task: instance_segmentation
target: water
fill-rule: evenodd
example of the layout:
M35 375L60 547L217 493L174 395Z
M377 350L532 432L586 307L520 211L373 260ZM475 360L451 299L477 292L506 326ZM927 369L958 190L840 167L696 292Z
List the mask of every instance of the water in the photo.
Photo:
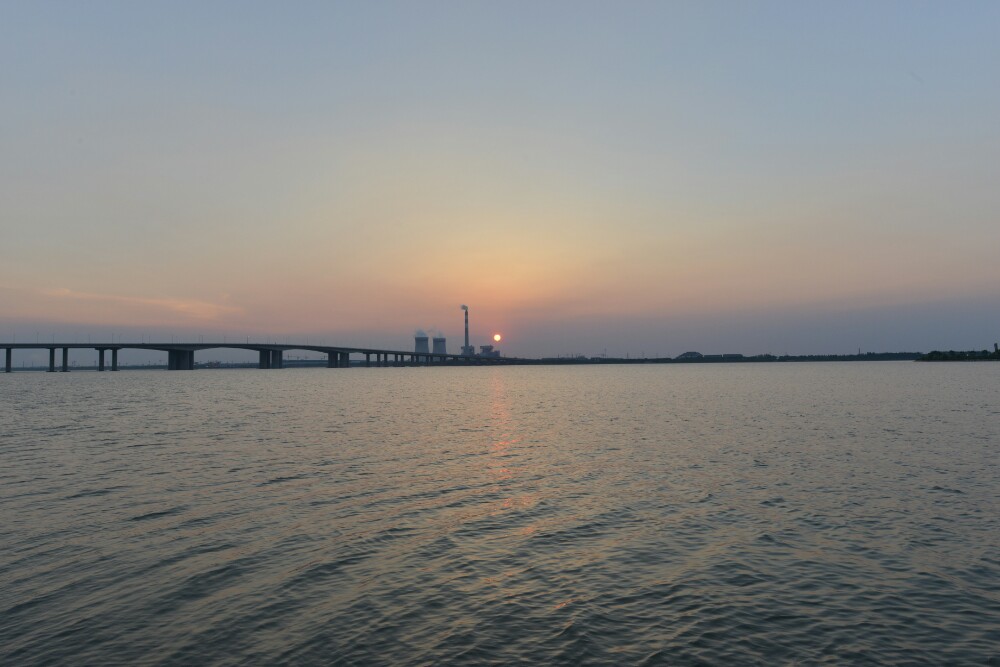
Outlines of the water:
M585 663L606 664L998 664L1000 656L1000 364L881 363L384 369L13 374L0 380L0 665Z

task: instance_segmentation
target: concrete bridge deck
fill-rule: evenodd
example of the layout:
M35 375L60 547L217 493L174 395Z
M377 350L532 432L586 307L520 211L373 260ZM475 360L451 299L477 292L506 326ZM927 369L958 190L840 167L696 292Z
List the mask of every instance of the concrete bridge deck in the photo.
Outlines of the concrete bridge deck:
M106 353L110 351L110 371L118 371L118 350L127 349L159 351L168 353L167 370L191 370L195 369L194 352L219 348L258 351L259 358L258 367L262 369L281 369L284 364L284 353L291 350L311 351L327 355L327 368L347 368L350 364L350 354L364 355L366 366L384 367L448 365L514 364L526 362L518 358L465 356L453 354L418 353L409 351L354 347L267 343L151 343L54 343L6 343L0 344L5 350L5 372L12 372L12 351L18 349L47 349L49 353L49 372L69 372L68 355L70 349L92 349L98 352L98 371L106 370ZM61 350L61 365L57 369L56 350Z

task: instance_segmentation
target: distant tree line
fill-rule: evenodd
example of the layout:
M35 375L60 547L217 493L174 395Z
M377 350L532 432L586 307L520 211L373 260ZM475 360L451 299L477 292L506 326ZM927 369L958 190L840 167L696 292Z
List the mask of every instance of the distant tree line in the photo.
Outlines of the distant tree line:
M920 361L1000 361L1000 352L995 344L995 349L991 352L985 349L980 351L956 351L952 350L946 351L933 351L920 357Z
M687 352L675 358L663 357L650 358L588 357L581 355L533 360L528 363L559 364L663 364L716 363L760 363L850 361L911 361L921 359L925 356L920 352L874 352L840 355L833 354L823 355L783 355L761 354L749 356L741 354L703 354L696 352Z
M777 361L909 361L916 360L922 357L922 353L918 352L865 352L867 353L842 355L785 355L774 358Z
M686 353L673 360L674 363L746 362L808 362L831 361L878 361L901 360L915 360L924 356L919 352L868 352L859 354L785 355L760 354L751 356L736 354L712 355L694 355L698 353Z

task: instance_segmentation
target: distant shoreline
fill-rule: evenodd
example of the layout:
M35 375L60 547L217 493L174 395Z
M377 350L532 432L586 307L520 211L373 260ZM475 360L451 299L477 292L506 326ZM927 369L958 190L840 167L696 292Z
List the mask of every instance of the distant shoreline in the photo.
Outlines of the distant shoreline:
M988 350L976 351L933 351L921 356L918 361L941 362L965 362L988 361L1000 361L1000 352L995 344L994 352L989 352Z
M903 352L899 353L867 353L859 355L760 355L748 356L735 354L715 355L706 355L696 358L642 358L592 357L576 356L572 357L518 358L507 358L505 365L613 365L755 363L861 361L911 361L920 359L924 353ZM195 370L216 370L258 368L257 362L209 362L204 364L195 364ZM283 368L327 368L326 360L286 360ZM119 370L163 370L168 367L163 364L142 364L138 365L120 365ZM471 367L483 364L449 363L433 365L435 367ZM16 368L17 372L28 371L44 372L48 370L45 366ZM73 366L72 371L97 371L97 366ZM351 367L365 368L364 362L352 362Z
M749 356L738 354L684 356L673 358L635 358L569 357L543 358L534 363L551 364L701 364L726 363L759 363L865 361L910 361L917 360L924 356L921 352L886 352L845 355L775 355L765 354Z
M569 356L565 357L523 358L506 358L504 365L612 365L778 363L827 362L902 361L956 362L1000 361L1000 351L933 351L929 353L913 352L890 352L841 355L772 355L766 354L749 356L738 354L706 355L695 356L639 358ZM195 365L196 370L258 369L256 362L209 362ZM326 360L285 360L284 368L327 368ZM165 370L166 364L140 364L136 365L120 365L119 370ZM48 370L44 365L16 368L17 372L31 371L44 372ZM470 367L482 364L446 363L434 367ZM73 366L72 371L98 371L97 366ZM351 367L365 367L364 362L352 362Z

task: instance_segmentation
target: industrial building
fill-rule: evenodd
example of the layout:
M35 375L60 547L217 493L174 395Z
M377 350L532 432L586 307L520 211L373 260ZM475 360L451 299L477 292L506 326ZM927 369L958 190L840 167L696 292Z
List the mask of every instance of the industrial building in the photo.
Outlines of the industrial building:
M488 358L500 358L501 354L499 350L495 350L493 345L484 345L480 346L480 352L477 354L474 347L470 344L469 337L469 307L462 304L461 308L465 313L464 317L465 321L465 344L462 348L461 356Z
M447 355L446 338L442 336L434 336L432 340L425 331L418 329L414 336L414 354L423 355ZM469 324L469 309L467 305L462 305L461 308L464 312L464 344L461 348L460 356L482 358L498 358L502 356L499 350L494 349L494 345L481 345L478 354L475 347L470 343ZM435 332L436 328L432 327L430 331Z
M442 337L435 337L432 339L433 347L432 349L434 354L447 354L446 345L446 338Z
M464 317L465 323L465 335L464 339L465 343L462 348L461 355L469 357L475 356L475 348L469 344L469 309L467 305L462 305L461 308L465 313Z

